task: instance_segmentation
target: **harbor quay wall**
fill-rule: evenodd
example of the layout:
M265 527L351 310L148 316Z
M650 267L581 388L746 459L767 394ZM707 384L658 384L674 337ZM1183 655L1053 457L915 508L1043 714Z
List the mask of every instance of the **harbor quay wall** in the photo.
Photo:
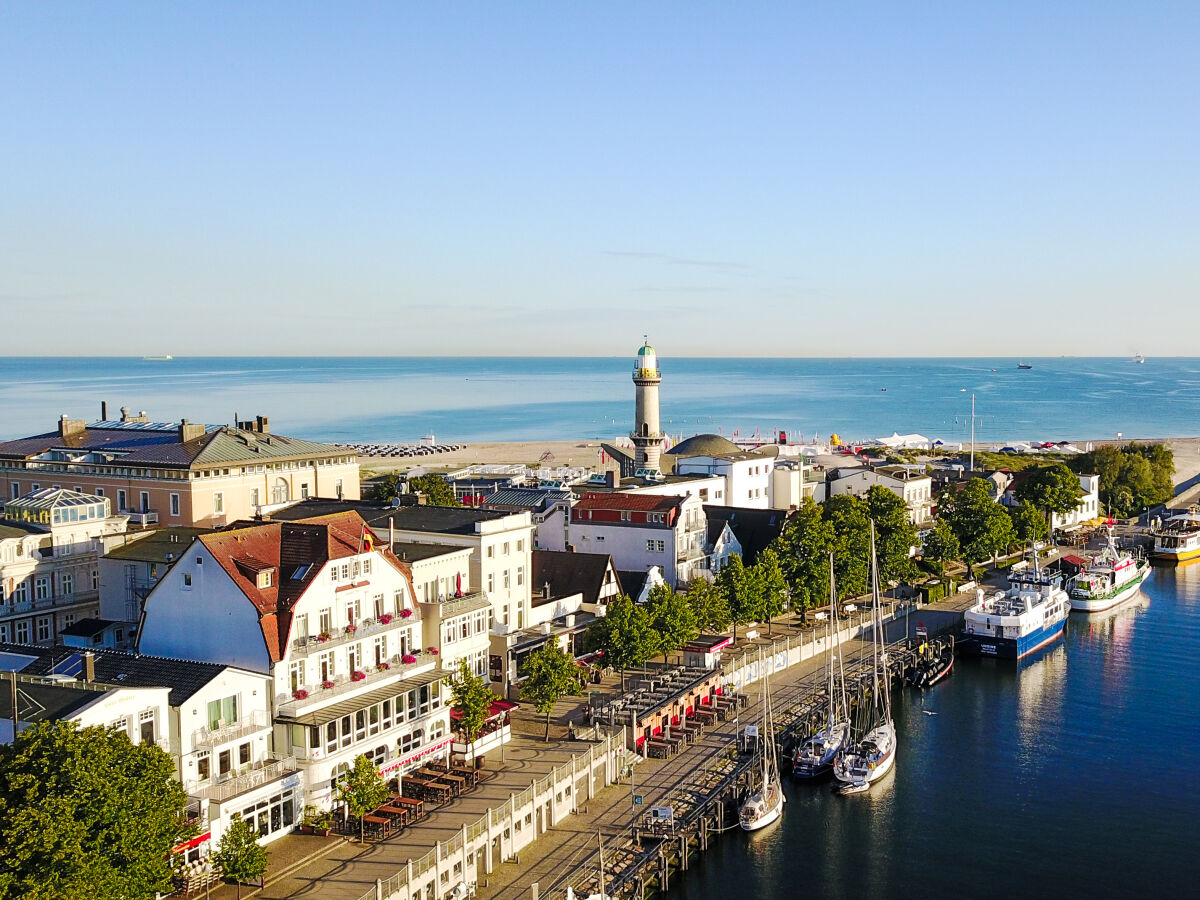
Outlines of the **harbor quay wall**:
M358 900L407 900L414 896L436 900L463 895L502 862L511 859L601 790L618 780L625 743L625 727L621 726L544 777L535 780L525 790L511 794L507 802L491 809L472 824L464 825L453 838L439 842L422 857L408 860L406 867L389 878L378 880L374 889L363 894Z

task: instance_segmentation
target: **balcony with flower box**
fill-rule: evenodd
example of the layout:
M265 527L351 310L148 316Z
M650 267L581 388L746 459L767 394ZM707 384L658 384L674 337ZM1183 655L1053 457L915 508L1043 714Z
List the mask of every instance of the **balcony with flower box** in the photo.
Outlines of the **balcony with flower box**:
M437 654L424 651L417 651L405 654L396 654L380 665L367 665L353 673L340 673L327 682L316 682L289 693L280 693L276 695L277 716L292 718L320 707L335 700L345 699L354 693L382 686L390 680L397 683L435 668L438 658Z
M384 614L377 618L363 620L352 626L345 626L315 635L294 638L291 643L291 658L296 659L318 652L322 652L342 645L386 632L400 627L417 624L420 620L411 610L405 610L399 614Z

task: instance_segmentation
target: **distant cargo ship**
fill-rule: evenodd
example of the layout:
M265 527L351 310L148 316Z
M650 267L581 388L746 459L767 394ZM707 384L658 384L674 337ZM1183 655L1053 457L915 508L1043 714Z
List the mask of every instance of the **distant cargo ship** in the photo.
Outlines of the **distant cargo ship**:
M173 355L149 355L141 357L143 361L168 361L173 360Z

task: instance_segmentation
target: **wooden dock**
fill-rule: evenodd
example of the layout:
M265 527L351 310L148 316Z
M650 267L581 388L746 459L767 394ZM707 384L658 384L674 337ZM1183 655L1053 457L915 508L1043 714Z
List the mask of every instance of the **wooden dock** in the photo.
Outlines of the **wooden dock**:
M746 796L759 787L761 750L738 746L738 729L714 745L708 742L709 753L686 770L686 777L675 782L656 802L619 830L617 835L603 839L604 891L600 884L600 845L537 892L538 898L563 898L569 886L579 898L602 892L610 900L641 900L669 888L676 874L686 870L694 856L707 850L716 836L739 827L737 809ZM772 693L776 725L775 744L781 760L789 760L796 745L825 722L829 688L823 671L817 671ZM872 653L862 652L855 659L847 660L845 674L851 708L870 702L875 683ZM886 664L893 683L903 684L904 674L916 659L916 638L910 638L887 645ZM681 756L701 755L706 745L682 748ZM758 721L758 712L743 714L747 725ZM780 768L787 774L791 766L784 764Z

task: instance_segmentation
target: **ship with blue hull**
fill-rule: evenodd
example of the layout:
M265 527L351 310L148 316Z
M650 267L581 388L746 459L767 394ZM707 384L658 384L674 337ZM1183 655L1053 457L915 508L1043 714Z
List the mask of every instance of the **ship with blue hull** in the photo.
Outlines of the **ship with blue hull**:
M1014 572L1010 577L1008 590L989 595L982 590L977 591L975 604L964 613L963 634L959 646L965 652L996 658L1018 660L1053 642L1062 635L1070 609L1070 598L1063 586L1063 577L1060 572L1042 571L1035 559L1033 567Z

